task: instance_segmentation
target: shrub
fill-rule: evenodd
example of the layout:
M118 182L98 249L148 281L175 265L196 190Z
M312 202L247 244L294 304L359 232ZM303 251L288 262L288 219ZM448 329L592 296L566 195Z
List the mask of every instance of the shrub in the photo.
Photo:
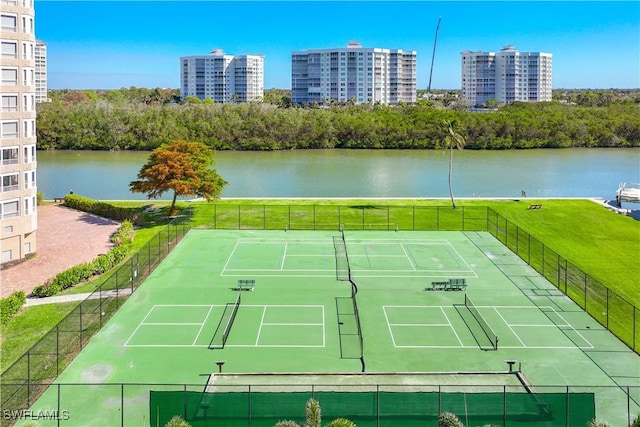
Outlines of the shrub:
M610 427L610 423L609 425L608 423L603 421L599 421L595 419L592 419L587 425L587 427Z
M640 427L640 414L638 414L632 421L630 427Z
M4 325L22 308L26 301L26 295L24 291L15 291L7 297L0 300L0 323Z
M328 423L325 427L357 427L355 423L350 420L343 418L338 418Z
M137 223L144 221L143 217L137 208L129 208L114 206L110 204L74 194L65 195L65 206L78 210L94 214L103 217L121 221L127 219Z
M458 418L455 414L447 412L443 412L445 413L440 414L438 418L438 427L464 427L462 422Z
M191 426L188 422L184 420L179 416L175 416L169 420L165 425L165 427L191 427Z
M41 205L44 199L44 194L41 192L37 192L37 205Z

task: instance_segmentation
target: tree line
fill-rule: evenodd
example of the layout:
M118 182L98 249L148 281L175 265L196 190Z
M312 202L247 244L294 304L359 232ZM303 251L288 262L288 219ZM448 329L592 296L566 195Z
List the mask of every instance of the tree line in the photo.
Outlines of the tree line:
M38 149L145 150L151 150L174 140L199 141L216 150L269 150L337 148L400 149L442 149L447 132L444 122L455 120L458 124L458 132L466 138L466 149L504 149L590 147L640 147L640 102L634 99L619 100L606 106L586 106L560 102L530 103L516 103L488 112L472 112L461 109L438 108L431 104L387 106L381 105L339 105L293 108L268 102L243 104L183 103L176 101L175 90L137 90L135 97L113 94L108 95L67 93L53 98L52 102L38 104L37 129Z

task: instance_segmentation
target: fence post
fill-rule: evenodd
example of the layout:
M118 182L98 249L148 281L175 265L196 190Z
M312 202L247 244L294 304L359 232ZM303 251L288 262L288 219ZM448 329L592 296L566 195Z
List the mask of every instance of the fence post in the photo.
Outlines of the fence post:
M238 230L242 229L241 228L241 207L239 203L238 205Z
M507 400L506 385L503 385L503 425L506 426L507 424Z
M377 384L376 387L376 403L375 401L376 407L376 426L379 427L380 425L380 395L379 384Z
M252 410L251 403L252 399L251 392L251 385L249 385L248 388L248 416L249 426L251 426L252 422Z
M583 289L584 297L584 309L588 314L589 312L587 308L587 290L588 276L585 272L584 274L584 285Z
M80 349L84 348L83 347L83 340L82 333L83 329L82 324L82 303L80 303L79 306L79 327Z
M183 420L187 420L187 388L186 384L183 384Z
M59 351L59 324L57 324L56 327L56 376L59 376L59 360L60 356Z
M57 385L57 409L56 413L57 425L60 426L60 422L62 418L61 415L60 411L61 405L60 406L61 394L61 385L59 382Z
M569 396L569 386L566 386L566 411L565 409L566 416L565 425L568 427L570 426L569 422L570 420L569 411L570 413Z
M121 427L124 427L124 383L121 383Z
M263 230L266 230L266 205L263 205Z
M30 351L28 351L27 354L27 406L31 406L30 397L30 385L31 381L30 370Z

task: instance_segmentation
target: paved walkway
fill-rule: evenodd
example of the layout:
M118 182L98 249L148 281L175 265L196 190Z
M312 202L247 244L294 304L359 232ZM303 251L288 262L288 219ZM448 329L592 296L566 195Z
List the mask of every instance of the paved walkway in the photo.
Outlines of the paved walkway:
M5 297L17 290L24 290L28 295L36 286L40 285L57 274L75 265L92 260L102 253L106 253L113 245L109 241L110 236L118 229L119 223L114 221L64 207L60 205L40 205L38 209L38 227L36 241L36 256L32 259L5 269L0 270L0 297Z

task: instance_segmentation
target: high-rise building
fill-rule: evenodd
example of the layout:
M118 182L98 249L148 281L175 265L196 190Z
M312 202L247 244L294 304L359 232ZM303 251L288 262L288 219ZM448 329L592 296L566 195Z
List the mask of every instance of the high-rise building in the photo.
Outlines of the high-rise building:
M36 97L36 102L48 102L49 100L48 96L47 77L47 44L40 40L36 40L35 57L35 75Z
M20 260L36 251L37 209L36 166L36 117L35 48L36 50L34 0L2 0L0 37L1 43L1 65L2 79L0 83L1 108L0 131L0 262L5 263Z
M364 48L358 42L352 41L345 48L305 50L292 52L292 73L291 78L292 102L296 104L314 103L323 104L335 101L339 102L395 104L402 102L416 102L416 52L398 49Z
M505 46L500 52L475 52L467 51L461 52L461 78L462 98L472 106L481 106L491 99L495 99L498 103L507 104L517 101L529 102L552 101L552 54L540 52L520 52L512 46Z
M181 57L181 97L194 96L202 100L209 98L216 102L246 102L263 100L264 92L264 55L225 55L221 49L215 49L209 55Z

